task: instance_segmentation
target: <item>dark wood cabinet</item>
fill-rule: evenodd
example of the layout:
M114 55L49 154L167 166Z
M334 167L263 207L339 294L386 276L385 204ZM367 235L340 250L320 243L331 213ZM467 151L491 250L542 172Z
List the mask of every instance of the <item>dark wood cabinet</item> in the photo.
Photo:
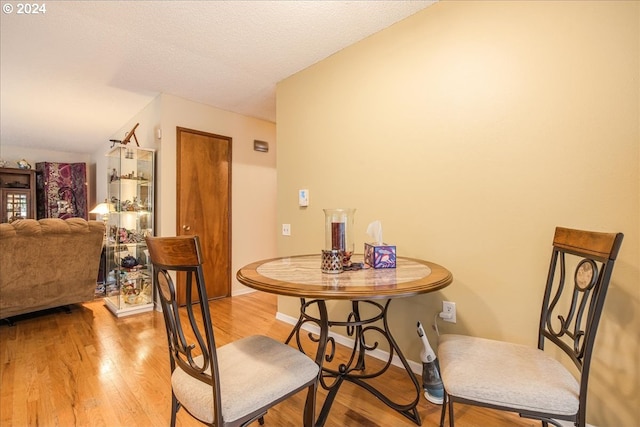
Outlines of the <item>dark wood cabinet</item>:
M36 219L36 184L35 171L30 169L0 168L0 197L1 201L0 212L0 222L12 222L18 219L31 218Z

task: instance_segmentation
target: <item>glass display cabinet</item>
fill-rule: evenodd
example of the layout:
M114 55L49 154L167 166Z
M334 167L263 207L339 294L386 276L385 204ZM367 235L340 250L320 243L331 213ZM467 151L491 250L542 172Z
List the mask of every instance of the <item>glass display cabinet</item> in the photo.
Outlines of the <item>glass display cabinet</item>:
M106 258L105 304L114 315L120 317L153 310L154 304L152 278L150 261L144 237L154 235L154 172L155 150L143 148L129 148L124 146L115 148L107 154L108 182L107 190L110 207L107 223Z

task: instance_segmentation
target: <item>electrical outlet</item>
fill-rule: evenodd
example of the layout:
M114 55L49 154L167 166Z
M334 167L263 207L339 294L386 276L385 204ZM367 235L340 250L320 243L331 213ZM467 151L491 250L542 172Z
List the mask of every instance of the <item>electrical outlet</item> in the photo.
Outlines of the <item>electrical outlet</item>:
M282 235L285 236L290 236L291 234L291 225L289 224L282 224Z
M440 312L440 317L447 322L456 323L456 303L454 302L447 301L443 301L443 309L441 313Z

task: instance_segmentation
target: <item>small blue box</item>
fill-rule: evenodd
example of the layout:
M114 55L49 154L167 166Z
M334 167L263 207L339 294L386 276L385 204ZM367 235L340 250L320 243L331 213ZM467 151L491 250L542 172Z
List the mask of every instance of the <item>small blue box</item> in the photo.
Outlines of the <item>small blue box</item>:
M364 246L364 262L375 269L390 268L396 268L396 246L388 245L383 243L383 245L376 245L365 243Z

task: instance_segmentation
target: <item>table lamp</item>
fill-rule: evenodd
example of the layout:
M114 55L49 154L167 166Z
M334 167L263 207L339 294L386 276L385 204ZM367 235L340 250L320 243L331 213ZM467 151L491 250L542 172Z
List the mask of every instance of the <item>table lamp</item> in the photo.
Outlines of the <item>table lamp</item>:
M106 261L105 244L107 243L108 239L107 223L109 218L109 213L115 210L113 204L109 203L105 200L104 202L100 203L93 209L89 213L96 215L96 220L99 215L101 215L105 226L105 231L103 237L103 247L101 252L100 267L98 274L97 284L98 283L106 284L105 276L106 268ZM103 288L102 292L105 292Z
M105 223L107 222L109 213L113 211L114 210L112 204L108 203L105 199L105 202L100 203L93 209L88 213L99 215L102 215L102 219Z

